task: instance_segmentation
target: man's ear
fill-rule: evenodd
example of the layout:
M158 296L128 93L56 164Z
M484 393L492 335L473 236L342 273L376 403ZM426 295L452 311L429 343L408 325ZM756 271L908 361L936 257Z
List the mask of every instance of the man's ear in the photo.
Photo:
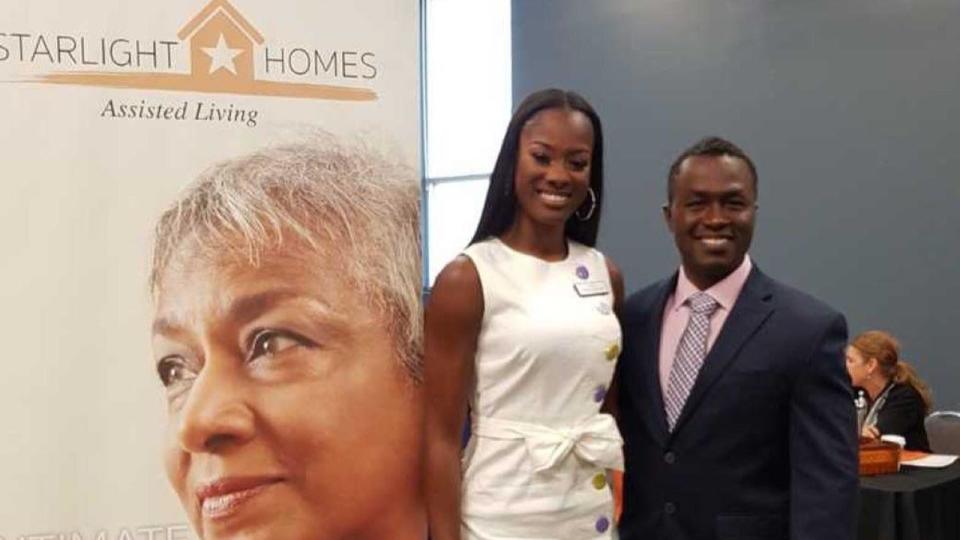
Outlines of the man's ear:
M672 212L671 203L670 202L663 204L661 208L663 217L668 229L672 234L673 230L672 217Z

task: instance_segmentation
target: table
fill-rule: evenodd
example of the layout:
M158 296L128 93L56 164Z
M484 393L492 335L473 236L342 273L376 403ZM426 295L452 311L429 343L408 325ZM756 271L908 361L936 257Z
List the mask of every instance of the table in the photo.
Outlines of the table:
M950 466L942 469L926 469L903 467L899 473L861 478L859 494L858 540L960 540L960 459Z

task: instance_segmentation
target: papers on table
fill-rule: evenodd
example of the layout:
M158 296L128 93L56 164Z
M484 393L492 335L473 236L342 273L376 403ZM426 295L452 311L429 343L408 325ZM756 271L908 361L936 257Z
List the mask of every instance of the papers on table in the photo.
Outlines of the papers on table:
M952 464L957 460L958 456L954 455L942 455L932 454L919 458L901 462L901 466L906 466L926 468L941 468L946 467Z

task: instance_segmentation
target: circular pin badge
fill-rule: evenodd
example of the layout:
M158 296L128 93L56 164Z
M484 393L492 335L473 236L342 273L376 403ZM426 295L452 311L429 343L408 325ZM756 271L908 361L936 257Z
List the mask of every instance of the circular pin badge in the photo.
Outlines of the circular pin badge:
M585 279L589 278L589 271L586 266L582 265L578 265L576 269L576 275L581 279Z

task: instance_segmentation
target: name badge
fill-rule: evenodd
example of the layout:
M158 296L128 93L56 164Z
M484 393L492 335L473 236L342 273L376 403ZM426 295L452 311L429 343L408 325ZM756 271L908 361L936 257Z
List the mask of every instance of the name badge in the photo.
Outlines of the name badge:
M603 296L609 293L605 282L601 281L593 281L587 282L575 283L573 286L577 294L581 297Z

